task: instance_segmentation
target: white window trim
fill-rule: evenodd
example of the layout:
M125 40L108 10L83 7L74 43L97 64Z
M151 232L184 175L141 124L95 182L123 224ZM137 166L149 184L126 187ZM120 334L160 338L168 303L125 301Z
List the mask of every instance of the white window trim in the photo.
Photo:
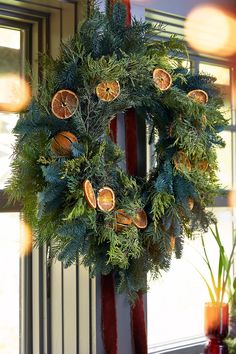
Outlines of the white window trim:
M151 354L165 354L169 353L174 354L199 354L204 352L204 347L206 343L206 337L202 336L200 337L190 338L188 339L176 341L172 343L171 342L161 345L156 346L158 345L149 346L148 353Z

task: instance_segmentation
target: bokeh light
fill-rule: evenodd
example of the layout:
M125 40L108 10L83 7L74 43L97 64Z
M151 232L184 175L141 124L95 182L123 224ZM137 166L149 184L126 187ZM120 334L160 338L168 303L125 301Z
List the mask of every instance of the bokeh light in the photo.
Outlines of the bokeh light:
M227 200L228 198L228 203L227 203L229 207L236 207L236 190L232 190L228 193L228 197Z
M189 14L185 23L185 36L188 43L193 49L199 52L215 55L219 55L222 57L228 57L236 53L236 42L234 36L236 29L236 20L232 15L213 5L200 5L202 6L195 7Z
M24 79L17 75L11 74L4 74L0 76L0 111L19 112L25 109L28 105L31 99L31 90L30 86Z
M32 230L28 223L27 223L23 220L21 220L20 229L20 254L21 256L25 256L29 255L32 251Z

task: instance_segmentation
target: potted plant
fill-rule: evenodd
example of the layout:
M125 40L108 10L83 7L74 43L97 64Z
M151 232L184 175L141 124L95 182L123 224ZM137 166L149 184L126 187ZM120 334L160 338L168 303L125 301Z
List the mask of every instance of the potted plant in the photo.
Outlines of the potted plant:
M207 287L211 301L205 304L205 333L209 340L208 344L206 345L204 353L209 354L228 353L227 346L223 343L228 334L229 316L229 308L230 304L233 304L233 300L236 300L236 293L235 293L231 276L231 268L232 270L234 252L236 244L236 240L234 239L229 258L227 255L219 233L217 224L213 224L215 226L210 228L212 234L217 244L219 252L218 259L218 266L217 275L214 274L205 243L204 238L201 237L203 252L203 259L208 269L210 277L210 281L208 281L202 273L198 271L205 283Z
M225 342L227 343L229 351L229 354L235 354L236 352L236 278L234 278L233 285L233 291L232 296L230 300L230 308L229 327L229 334Z

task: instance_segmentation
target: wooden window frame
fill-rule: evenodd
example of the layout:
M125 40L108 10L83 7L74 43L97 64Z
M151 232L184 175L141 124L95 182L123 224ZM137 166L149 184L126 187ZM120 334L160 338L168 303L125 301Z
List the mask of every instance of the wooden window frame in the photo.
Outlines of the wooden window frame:
M19 307L20 311L19 318L19 343L20 353L32 353L32 311L31 313L32 305L32 256L31 254L24 257L20 257L19 261L20 263L19 281L20 287L19 291L20 295L20 300ZM32 58L30 54L29 45L32 34L32 25L15 20L6 19L1 17L2 13L0 8L0 26L5 27L11 29L15 29L22 30L21 37L21 47L23 51L22 56L31 63ZM9 204L4 190L0 190L0 213L21 213L21 207L20 203L14 203ZM23 69L21 66L21 70Z
M62 264L58 262L49 265L48 260L47 247L36 249L28 256L23 257L20 261L20 295L21 299L20 310L20 354L30 354L34 353L43 354L49 354L53 353L62 354L68 353L68 347L72 346L76 348L76 353L83 353L96 354L98 345L96 333L98 324L96 309L97 288L95 279L89 279L88 270L78 266L74 269L64 270ZM0 4L0 25L28 30L27 38L29 59L32 65L32 69L36 74L40 75L37 61L39 52L48 52L54 57L58 54L59 42L63 39L68 37L77 30L79 20L84 18L89 10L89 6L82 0L74 4L59 4L55 7L56 1L51 1L43 4L36 0L29 0L15 1L15 6L6 4L8 0L4 0L5 4ZM0 195L0 212L22 212L20 203L10 205L6 204L7 198L2 189ZM75 326L71 332L70 316L76 319ZM70 302L72 289L74 291L73 300L76 298L75 308ZM56 33L56 41L52 40L51 34ZM72 20L68 27L68 17Z
M24 70L25 60L32 66L32 49L33 27L36 23L38 30L38 52L43 51L43 20L46 24L46 28L45 31L47 40L49 33L49 14L37 11L31 11L10 5L2 4L0 6L0 26L14 29L18 29L22 31L21 40L21 47L23 51L22 55L24 58L21 69L23 74ZM20 301L19 306L20 310L19 317L19 350L20 354L28 354L33 353L33 290L33 283L32 279L33 265L32 253L23 257L20 257L20 271L19 278L20 287L19 291L20 295ZM4 190L0 190L0 214L5 212L10 213L21 212L21 203L8 203L7 196ZM42 322L40 320L39 327ZM39 333L43 333L42 329Z

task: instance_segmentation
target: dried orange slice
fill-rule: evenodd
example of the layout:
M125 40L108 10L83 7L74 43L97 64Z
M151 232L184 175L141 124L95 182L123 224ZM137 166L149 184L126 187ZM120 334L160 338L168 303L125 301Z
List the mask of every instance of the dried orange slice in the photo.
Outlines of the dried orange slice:
M116 210L116 222L122 224L126 225L130 225L132 222L131 218L125 213L123 209L120 209Z
M194 206L194 202L192 198L188 198L188 206L190 210L192 210Z
M196 102L200 104L206 104L208 101L208 95L205 91L198 89L194 90L193 90L188 93L187 96L191 98Z
M201 161L199 161L196 165L196 167L200 170L204 172L206 172L209 166L209 163L205 160Z
M142 229L146 228L148 223L147 216L146 212L142 209L141 209L139 210L138 210L133 221L134 224L137 228Z
M96 93L99 99L106 102L110 102L116 99L120 94L120 85L118 81L105 81L100 83L99 83L96 88Z
M76 111L78 107L79 103L79 99L75 93L69 90L64 89L55 93L55 94L52 99L51 104L51 109L53 113L57 118L62 119L67 119L71 117Z
M174 162L175 168L180 171L187 169L189 171L191 171L191 164L186 154L182 151L178 151L175 156L173 160Z
M164 91L169 89L172 84L172 78L170 74L166 71L162 69L158 68L156 68L153 72L153 78L155 86L159 88L160 90Z
M88 179L83 182L83 188L85 197L90 207L94 208L95 209L97 205L97 203L95 193L91 183Z
M120 223L115 223L115 227L114 228L116 232L118 232L122 231L127 227L130 225L118 224Z
M54 153L59 156L65 156L67 157L71 155L71 146L73 142L78 142L78 141L75 135L67 131L63 131L58 133L53 137L51 144L51 149L53 152Z
M115 206L115 195L113 190L109 187L105 186L98 191L97 200L97 204L99 209L103 211L109 212L113 210Z
M125 213L123 209L120 209L116 211L115 218L115 227L116 231L121 231L126 227L130 225L131 225L132 221L130 217Z

